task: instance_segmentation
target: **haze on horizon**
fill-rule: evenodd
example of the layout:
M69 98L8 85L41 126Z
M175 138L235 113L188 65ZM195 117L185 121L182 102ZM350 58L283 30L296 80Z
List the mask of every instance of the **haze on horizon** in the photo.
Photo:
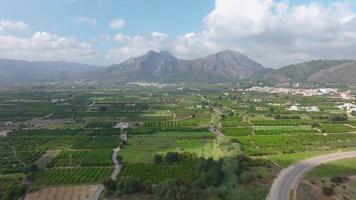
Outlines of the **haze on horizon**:
M350 0L324 1L298 0L198 0L193 3L188 0L173 1L155 0L150 1L134 0L93 0L89 1L79 0L50 1L42 0L25 1L15 0L3 0L0 4L0 58L27 60L61 60L103 65L119 63L133 56L140 56L151 49L169 51L178 58L187 59L193 59L227 49L237 50L267 67L279 67L289 64L316 59L355 59L356 41L356 4Z

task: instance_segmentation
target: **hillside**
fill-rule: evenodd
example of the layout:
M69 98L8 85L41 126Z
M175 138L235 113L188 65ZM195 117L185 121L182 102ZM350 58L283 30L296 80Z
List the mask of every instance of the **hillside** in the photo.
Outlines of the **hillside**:
M266 81L272 83L293 83L314 82L320 82L320 77L324 76L323 74L329 69L333 69L334 67L353 62L350 60L314 60L312 61L296 64L291 65L277 69L266 74L263 78ZM334 82L330 77L329 81ZM340 78L336 78L336 80Z
M81 78L85 73L99 69L100 67L93 65L80 64L76 63L62 62L38 61L24 61L20 60L0 59L0 83L5 84L23 84L32 83L55 82L72 81Z
M351 62L343 64L323 70L321 70L309 77L308 80L309 82L324 83L338 83L345 84L356 83L356 62Z

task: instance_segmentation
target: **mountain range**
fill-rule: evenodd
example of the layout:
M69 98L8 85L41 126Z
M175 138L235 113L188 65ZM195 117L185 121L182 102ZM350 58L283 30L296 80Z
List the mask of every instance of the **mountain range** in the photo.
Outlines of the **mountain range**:
M39 83L60 82L77 80L90 71L98 70L100 68L99 66L83 64L66 62L39 61L28 61L5 59L0 59L0 84L22 84Z
M175 57L168 52L158 52L151 50L143 56L132 58L120 64L111 66L102 70L95 71L88 76L89 79L114 82L141 81L181 82L225 82L249 78L258 74L263 73L270 70L265 68L260 64L250 59L246 56L236 51L227 50L205 57L192 60L182 60Z
M189 83L198 82L209 83L232 82L244 79L251 79L264 82L273 85L288 85L296 83L339 83L343 84L356 83L356 61L350 60L316 60L287 66L277 69L273 69L267 68L239 52L231 50L227 50L201 58L189 60L179 59L168 52L164 51L159 52L152 50L143 55L131 58L120 64L112 65L108 67L103 67L92 65L64 62L57 62L37 61L33 62L17 60L0 59L0 84L20 84L37 83L60 82L71 82L81 80L112 84L138 81L176 83L188 82Z

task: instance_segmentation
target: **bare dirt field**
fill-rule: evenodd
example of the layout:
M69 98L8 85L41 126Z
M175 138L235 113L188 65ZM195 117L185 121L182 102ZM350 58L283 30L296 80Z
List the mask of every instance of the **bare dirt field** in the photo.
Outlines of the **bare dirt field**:
M82 185L78 186L64 186L50 187L33 192L26 195L25 200L89 200L96 199L95 196L97 195L97 191L98 191L102 189L102 185Z

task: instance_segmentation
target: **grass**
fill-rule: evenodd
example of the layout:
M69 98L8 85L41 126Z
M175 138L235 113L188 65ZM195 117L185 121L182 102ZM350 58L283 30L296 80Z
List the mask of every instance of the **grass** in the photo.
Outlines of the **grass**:
M268 159L274 162L283 167L287 167L292 164L306 159L331 153L338 151L351 151L356 150L356 148L352 147L353 148L347 148L330 150L316 151L310 151L302 152L287 154L282 154L270 155L266 156Z
M149 135L135 135L129 137L129 144L123 148L120 154L123 158L125 162L132 163L151 163L154 155L157 154L162 154L171 151L177 151L179 152L184 151L193 152L197 149L201 148L211 140L212 133L208 132L189 132L184 131L180 132L160 132Z
M349 176L356 175L356 158L350 158L352 159L347 159L334 161L327 163L321 165L316 167L311 171L307 173L307 177L310 178L330 177L339 176Z
M283 154L271 155L267 156L268 159L274 162L283 167L287 167L292 164L294 163L305 159L314 157L322 155L329 153L329 151L308 151L306 152L301 152L289 154Z
M199 148L193 149L194 150L190 153L193 153L200 157L208 158L212 158L216 160L217 160L224 157L232 157L238 155L240 152L241 154L240 145L234 138L225 136L223 137L219 137L215 140L211 141L203 146L204 147L197 149Z

